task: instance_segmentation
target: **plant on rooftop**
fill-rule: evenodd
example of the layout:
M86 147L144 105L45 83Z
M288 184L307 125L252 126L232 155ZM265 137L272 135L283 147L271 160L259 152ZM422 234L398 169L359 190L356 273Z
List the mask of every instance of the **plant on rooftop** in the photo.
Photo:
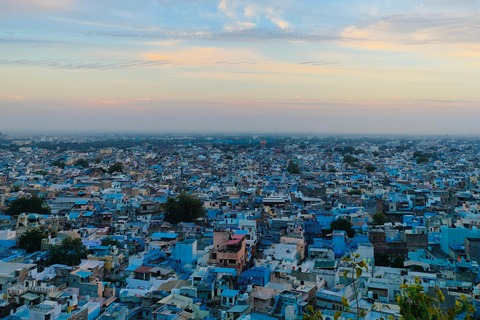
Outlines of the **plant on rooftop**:
M87 248L83 244L81 238L75 238L67 237L59 244L53 246L49 251L49 258L51 264L61 264L71 266L75 266L80 264L82 259L87 258Z
M51 210L49 206L45 204L43 200L36 195L33 195L31 198L22 197L11 202L7 210L5 210L5 214L10 215L18 215L22 213L31 213L46 214L50 214Z
M27 253L31 253L36 252L41 250L41 240L45 238L47 238L47 236L44 231L38 228L34 228L36 229L32 229L28 230L19 237L17 246L18 248L26 250Z
M165 221L175 224L182 222L193 222L197 219L204 216L204 210L202 201L197 198L186 193L182 193L177 197L168 197L164 207Z

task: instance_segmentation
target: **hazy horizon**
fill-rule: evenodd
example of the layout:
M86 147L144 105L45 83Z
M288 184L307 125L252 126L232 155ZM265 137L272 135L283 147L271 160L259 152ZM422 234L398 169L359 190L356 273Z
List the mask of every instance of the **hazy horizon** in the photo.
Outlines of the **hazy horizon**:
M266 0L261 2L250 0L148 0L142 1L92 0L17 0L0 2L0 131L55 131L198 132L261 132L329 134L445 134L473 135L480 134L476 119L480 119L480 29L478 25L480 2L431 0L405 1L320 1Z

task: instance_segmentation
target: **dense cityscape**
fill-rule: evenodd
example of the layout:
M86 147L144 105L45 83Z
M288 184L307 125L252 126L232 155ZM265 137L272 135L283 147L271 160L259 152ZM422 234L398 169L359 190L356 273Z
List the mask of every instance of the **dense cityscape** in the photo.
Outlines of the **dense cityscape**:
M402 300L406 292L430 296L439 310L450 310L456 318L478 318L476 307L480 305L480 234L479 203L480 147L475 136L329 136L289 134L277 135L202 135L41 134L1 134L0 140L0 317L7 319L102 319L153 319L157 320L190 319L272 320L317 319L320 311L322 319L397 319L408 317L407 306L414 306L417 300Z

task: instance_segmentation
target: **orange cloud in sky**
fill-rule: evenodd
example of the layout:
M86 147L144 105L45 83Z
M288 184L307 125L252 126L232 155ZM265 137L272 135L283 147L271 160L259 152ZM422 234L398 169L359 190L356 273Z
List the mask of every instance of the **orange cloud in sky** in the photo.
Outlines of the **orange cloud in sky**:
M0 95L0 101L21 101L25 100L25 97L18 95L4 94L6 95Z
M143 54L149 60L167 60L175 63L187 65L212 65L224 63L249 63L264 59L263 57L255 53L251 50L243 49L231 49L212 47L195 47L176 51L167 51L156 54Z
M389 33L389 23L381 21L362 29L352 25L344 29L344 31L339 35L343 38L342 43L348 46L361 49L380 50L387 50L404 51L405 47L395 44L393 34Z

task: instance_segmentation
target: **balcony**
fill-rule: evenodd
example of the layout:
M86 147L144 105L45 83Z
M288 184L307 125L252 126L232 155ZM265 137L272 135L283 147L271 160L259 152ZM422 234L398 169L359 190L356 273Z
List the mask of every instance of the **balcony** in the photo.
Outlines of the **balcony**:
M7 289L7 293L10 295L20 295L28 291L28 288L23 286L16 286Z

